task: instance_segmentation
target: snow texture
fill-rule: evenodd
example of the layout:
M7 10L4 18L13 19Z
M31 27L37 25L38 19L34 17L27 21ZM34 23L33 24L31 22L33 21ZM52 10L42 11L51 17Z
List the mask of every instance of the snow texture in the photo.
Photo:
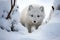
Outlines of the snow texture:
M53 5L55 9L56 10L59 5L60 7L60 0L54 0L54 5Z
M31 0L28 1L28 0L25 1L25 0L19 0L19 1L17 1L17 5L14 7L13 11L12 10L11 19L8 19L9 20L5 19L8 14L9 11L10 11L10 8L11 8L10 0L0 0L0 4L1 6L0 6L0 40L60 40L60 18L59 17L60 17L60 10L54 10L54 12L53 15L50 21L47 24L44 25L41 25L41 26L40 25L38 30L35 30L32 33L28 33L27 29L25 27L21 25L21 23L20 23L20 13L23 10L23 7L25 7L25 3L24 3L24 6L23 5L20 8L17 5L19 5L18 3L20 2L21 3L20 5L23 4L23 2L26 2L26 6L30 4L29 1L32 3L38 3L39 4L40 2L41 1L41 3L44 2L43 5L46 3L46 1L48 1L48 3L46 4L46 6L45 6L45 10L47 10L45 13L47 13L48 15L49 11L50 11L50 7L52 4L50 4L47 6L48 3L50 3L50 1L52 1L52 0L49 0L49 1L47 0L46 1L45 0L42 0L42 1L41 0L37 0L37 1L36 0L35 1L33 0L32 2ZM12 24L14 28L13 29L14 31L11 31ZM22 1L24 1L22 2ZM48 8L49 7L49 9ZM20 9L20 8L22 8ZM26 1L27 1L27 2ZM45 2L44 1L45 1ZM27 4L28 3L28 4ZM7 5L8 5L8 6ZM50 6L49 6L50 5ZM47 7L47 8L46 7ZM48 10L47 10L48 9ZM49 11L48 10L49 10Z

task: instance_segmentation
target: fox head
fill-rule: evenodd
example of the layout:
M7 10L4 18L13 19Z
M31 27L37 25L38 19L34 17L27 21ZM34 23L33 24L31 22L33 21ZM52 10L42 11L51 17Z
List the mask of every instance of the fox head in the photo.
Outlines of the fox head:
M28 9L27 19L28 17L29 19L28 20L32 23L34 24L39 23L41 23L43 20L45 16L44 9L44 7L42 6L37 7L30 5Z

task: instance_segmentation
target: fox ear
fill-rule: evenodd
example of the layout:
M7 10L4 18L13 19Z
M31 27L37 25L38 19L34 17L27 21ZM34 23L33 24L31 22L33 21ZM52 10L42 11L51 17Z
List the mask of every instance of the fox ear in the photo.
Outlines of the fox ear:
M30 11L33 7L31 4L28 9Z
M44 7L42 6L41 5L40 10L43 12L44 11Z

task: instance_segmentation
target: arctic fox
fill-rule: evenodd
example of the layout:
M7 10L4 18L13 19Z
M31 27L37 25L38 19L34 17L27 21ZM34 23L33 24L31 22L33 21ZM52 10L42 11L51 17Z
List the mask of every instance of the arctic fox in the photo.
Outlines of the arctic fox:
M35 5L30 5L27 7L22 11L20 21L23 26L27 27L29 33L33 32L32 31L32 27L35 27L35 29L39 29L38 28L42 23L45 16L44 7L43 6Z

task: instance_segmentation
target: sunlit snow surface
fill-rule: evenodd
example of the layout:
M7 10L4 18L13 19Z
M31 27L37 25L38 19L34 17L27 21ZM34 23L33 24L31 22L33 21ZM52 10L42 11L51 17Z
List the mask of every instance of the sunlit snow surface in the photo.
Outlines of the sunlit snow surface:
M0 40L60 40L60 11L57 10L54 11L54 14L49 22L49 23L47 23L48 24L42 25L39 28L39 29L34 31L35 32L29 33L27 32L27 29L24 27L19 23L19 17L21 17L19 16L19 12L17 12L15 11L11 17L13 18L11 20L7 20L4 18L1 17L2 14L5 14L3 13L3 10L5 10L5 7L7 11L6 14L7 14L8 11L9 11L10 8L10 6L6 6L6 5L10 5L10 3L9 3L10 1L7 1L5 0L5 1L0 1L0 5L3 4L2 6L0 6L1 9L0 9L0 27L2 26L4 28L4 30L1 29L1 28L0 28ZM21 1L21 0L19 1L21 4L20 5L17 3L19 6L20 7L19 10L21 12L21 11L23 8L22 7L24 7L25 6L25 3L24 2L26 2L26 6L30 4L27 4L28 3L29 3L28 0L25 1L25 0L23 0ZM37 1L36 0L35 1L34 0L32 1L30 0L30 2L35 3L37 2L39 4L39 2L41 1L41 2L44 2L43 5L44 5L44 3L48 1L49 5L48 4L46 4L47 7L50 5L51 6L51 4L49 2L51 1L46 0L46 1L45 0L42 0L42 1L41 0L37 0ZM11 27L11 23L12 21L16 21L14 25L16 27L14 29L19 31L12 32L10 28ZM46 10L48 9L48 10L50 10L50 7L44 10ZM50 13L46 11L45 13ZM6 30L10 31L10 32L7 32ZM23 6L20 6L21 5L24 4ZM6 17L6 15L4 17ZM52 1L52 0L51 0ZM23 2L22 2L23 1ZM45 1L45 2L44 1ZM5 5L4 5L5 4ZM48 6L47 5L48 5ZM21 8L21 9L20 8Z

